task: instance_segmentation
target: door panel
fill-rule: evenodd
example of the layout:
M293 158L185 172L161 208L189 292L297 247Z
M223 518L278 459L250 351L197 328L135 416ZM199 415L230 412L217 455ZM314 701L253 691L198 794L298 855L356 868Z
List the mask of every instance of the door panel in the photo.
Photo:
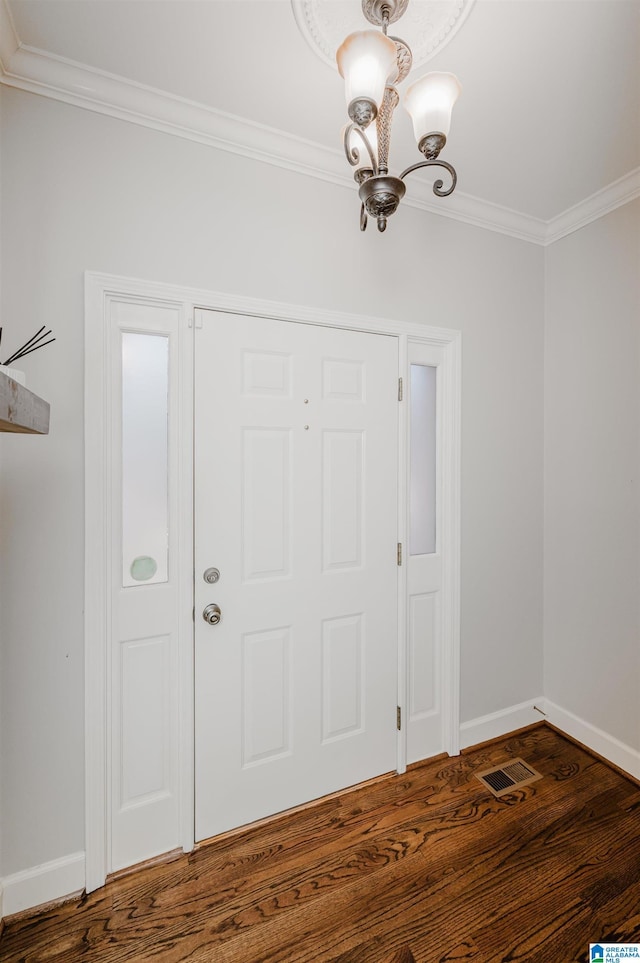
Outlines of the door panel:
M196 374L196 610L196 839L206 838L396 768L397 638L397 395L398 350L396 338L295 323L201 311L197 313ZM223 615L218 625L205 624L201 612L212 601L219 605ZM201 575L211 565L221 570L219 582L208 586Z
M322 433L323 449L322 455L323 475L322 498L323 572L334 571L361 566L363 558L363 538L362 517L364 504L363 491L363 431L328 430Z

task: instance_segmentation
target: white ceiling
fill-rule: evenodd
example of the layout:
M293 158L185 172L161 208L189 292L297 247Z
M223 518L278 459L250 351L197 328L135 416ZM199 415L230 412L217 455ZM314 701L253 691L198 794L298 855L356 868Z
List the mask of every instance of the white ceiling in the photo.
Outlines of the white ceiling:
M451 134L443 156L457 167L459 192L547 222L640 167L640 0L478 0L455 37L421 70L448 70L457 74L464 90L454 112ZM346 119L341 77L313 51L299 30L289 0L7 0L21 43L313 142L340 151L340 130ZM419 159L407 114L399 108L392 141L391 166L395 173ZM392 32L412 43L400 19ZM360 0L335 0L357 6Z

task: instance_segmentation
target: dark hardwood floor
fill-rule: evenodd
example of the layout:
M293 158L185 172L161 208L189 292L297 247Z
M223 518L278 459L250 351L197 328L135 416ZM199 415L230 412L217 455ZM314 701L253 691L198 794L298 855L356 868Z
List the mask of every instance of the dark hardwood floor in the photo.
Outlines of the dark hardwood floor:
M124 963L128 961L219 963L443 963L451 961L553 963L587 962L589 941L640 942L640 787L544 725L451 759L441 759L415 766L409 772L321 802L305 810L200 847L196 852L113 881L96 893L36 914L8 920L0 944L2 963ZM497 801L473 775L517 755L532 764L544 778Z

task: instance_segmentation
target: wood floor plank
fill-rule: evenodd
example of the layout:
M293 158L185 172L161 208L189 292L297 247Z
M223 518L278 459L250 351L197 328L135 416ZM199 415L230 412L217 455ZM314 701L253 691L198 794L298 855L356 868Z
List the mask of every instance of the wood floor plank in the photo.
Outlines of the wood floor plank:
M407 944L403 944L394 954L388 963L415 963L415 958L410 948Z
M411 815L410 804L413 799L416 814L421 813L425 806L443 804L443 794L438 792L433 784L415 787L403 777L387 789L386 797L379 801L376 808L368 809L368 799L358 800L348 796L349 808L337 806L333 801L327 812L327 807L321 807L307 830L301 833L298 825L294 820L288 828L286 819L277 831L279 835L261 849L256 849L251 842L245 842L236 859L229 859L223 848L207 866L207 871L216 873L221 886L230 880L246 874L248 865L253 869L260 863L272 864L274 859L281 860L286 851L294 859L321 848L325 851L347 846L363 834L374 835L385 831L397 822L397 813L401 811L404 820ZM461 766L456 759L454 766L459 787L461 767L478 768L465 760ZM133 900L141 898L143 893L133 891ZM463 785L467 783L468 772L464 771ZM443 779L438 772L435 779ZM398 799L402 804L402 809L398 805Z
M637 877L630 882L631 877L636 874L627 874L626 881L628 885L614 895L603 901L599 897L595 918L597 922L596 935L595 939L604 940L606 934L616 933L616 939L610 938L609 942L640 942L640 881ZM634 859L634 851L631 847L631 859ZM606 884L601 891L606 892Z
M640 793L636 785L545 725L450 759L439 759L412 767L408 773L349 792L200 847L193 853L110 882L104 889L75 901L8 922L0 939L2 963L362 963L498 963L544 959L557 963L584 960L590 939L640 938ZM475 779L475 773L520 755L543 774L542 780L497 800Z
M360 942L362 928L367 926L371 935L383 933L394 916L401 918L405 927L416 918L423 922L435 914L434 922L442 928L444 921L450 917L452 932L457 933L457 916L455 894L451 890L452 877L459 883L461 889L470 888L467 879L469 861L484 857L484 879L506 856L498 841L505 831L505 824L498 826L495 841L492 834L473 835L465 846L463 838L471 827L467 821L454 820L453 830L460 834L455 848L464 853L456 870L450 866L452 857L448 847L443 847L442 857L433 848L428 855L429 876L425 882L425 865L411 860L399 867L386 867L371 880L362 881L357 887L351 885L343 892L329 895L323 900L316 920L298 906L289 917L289 925L294 931L306 924L304 946L282 941L279 923L265 924L261 936L261 951L265 960L286 961L294 951L300 961L312 961L316 955L315 944L334 947L334 920L344 920L348 906L348 920L341 929L340 942L343 952ZM252 933L238 933L233 949L241 956L249 952L254 937ZM482 890L483 882L478 893L471 889L475 912L481 915L486 911L486 896ZM564 822L558 831L563 833L556 846L560 854L558 863L564 866ZM433 901L438 889L437 878L447 887L441 906ZM425 917L423 894L427 886L431 894L431 913ZM221 962L231 958L223 946L217 950ZM517 813L511 809L509 815L519 835ZM590 787L592 794L600 794L601 786L593 781ZM540 841L540 846L550 846L546 831ZM513 850L513 842L507 839L506 852ZM449 949L453 944L448 941L443 949ZM487 846L491 851L491 857L486 856ZM471 909L468 917L474 918Z

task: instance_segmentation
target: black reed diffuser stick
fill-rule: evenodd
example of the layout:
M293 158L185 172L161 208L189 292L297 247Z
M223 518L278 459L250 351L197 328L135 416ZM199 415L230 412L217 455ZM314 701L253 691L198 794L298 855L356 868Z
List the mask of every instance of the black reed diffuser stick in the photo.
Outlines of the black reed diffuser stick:
M13 358L17 357L23 351L33 343L34 343L38 340L40 336L45 337L41 333L45 330L43 325L36 334L29 339L22 347L11 356ZM10 363L8 361L4 363Z
M45 326L42 326L37 332L5 361L1 362L6 366L10 365L21 358L34 351L56 340L55 337L45 341L52 332L51 330L45 331ZM2 328L0 328L0 343L2 335Z

